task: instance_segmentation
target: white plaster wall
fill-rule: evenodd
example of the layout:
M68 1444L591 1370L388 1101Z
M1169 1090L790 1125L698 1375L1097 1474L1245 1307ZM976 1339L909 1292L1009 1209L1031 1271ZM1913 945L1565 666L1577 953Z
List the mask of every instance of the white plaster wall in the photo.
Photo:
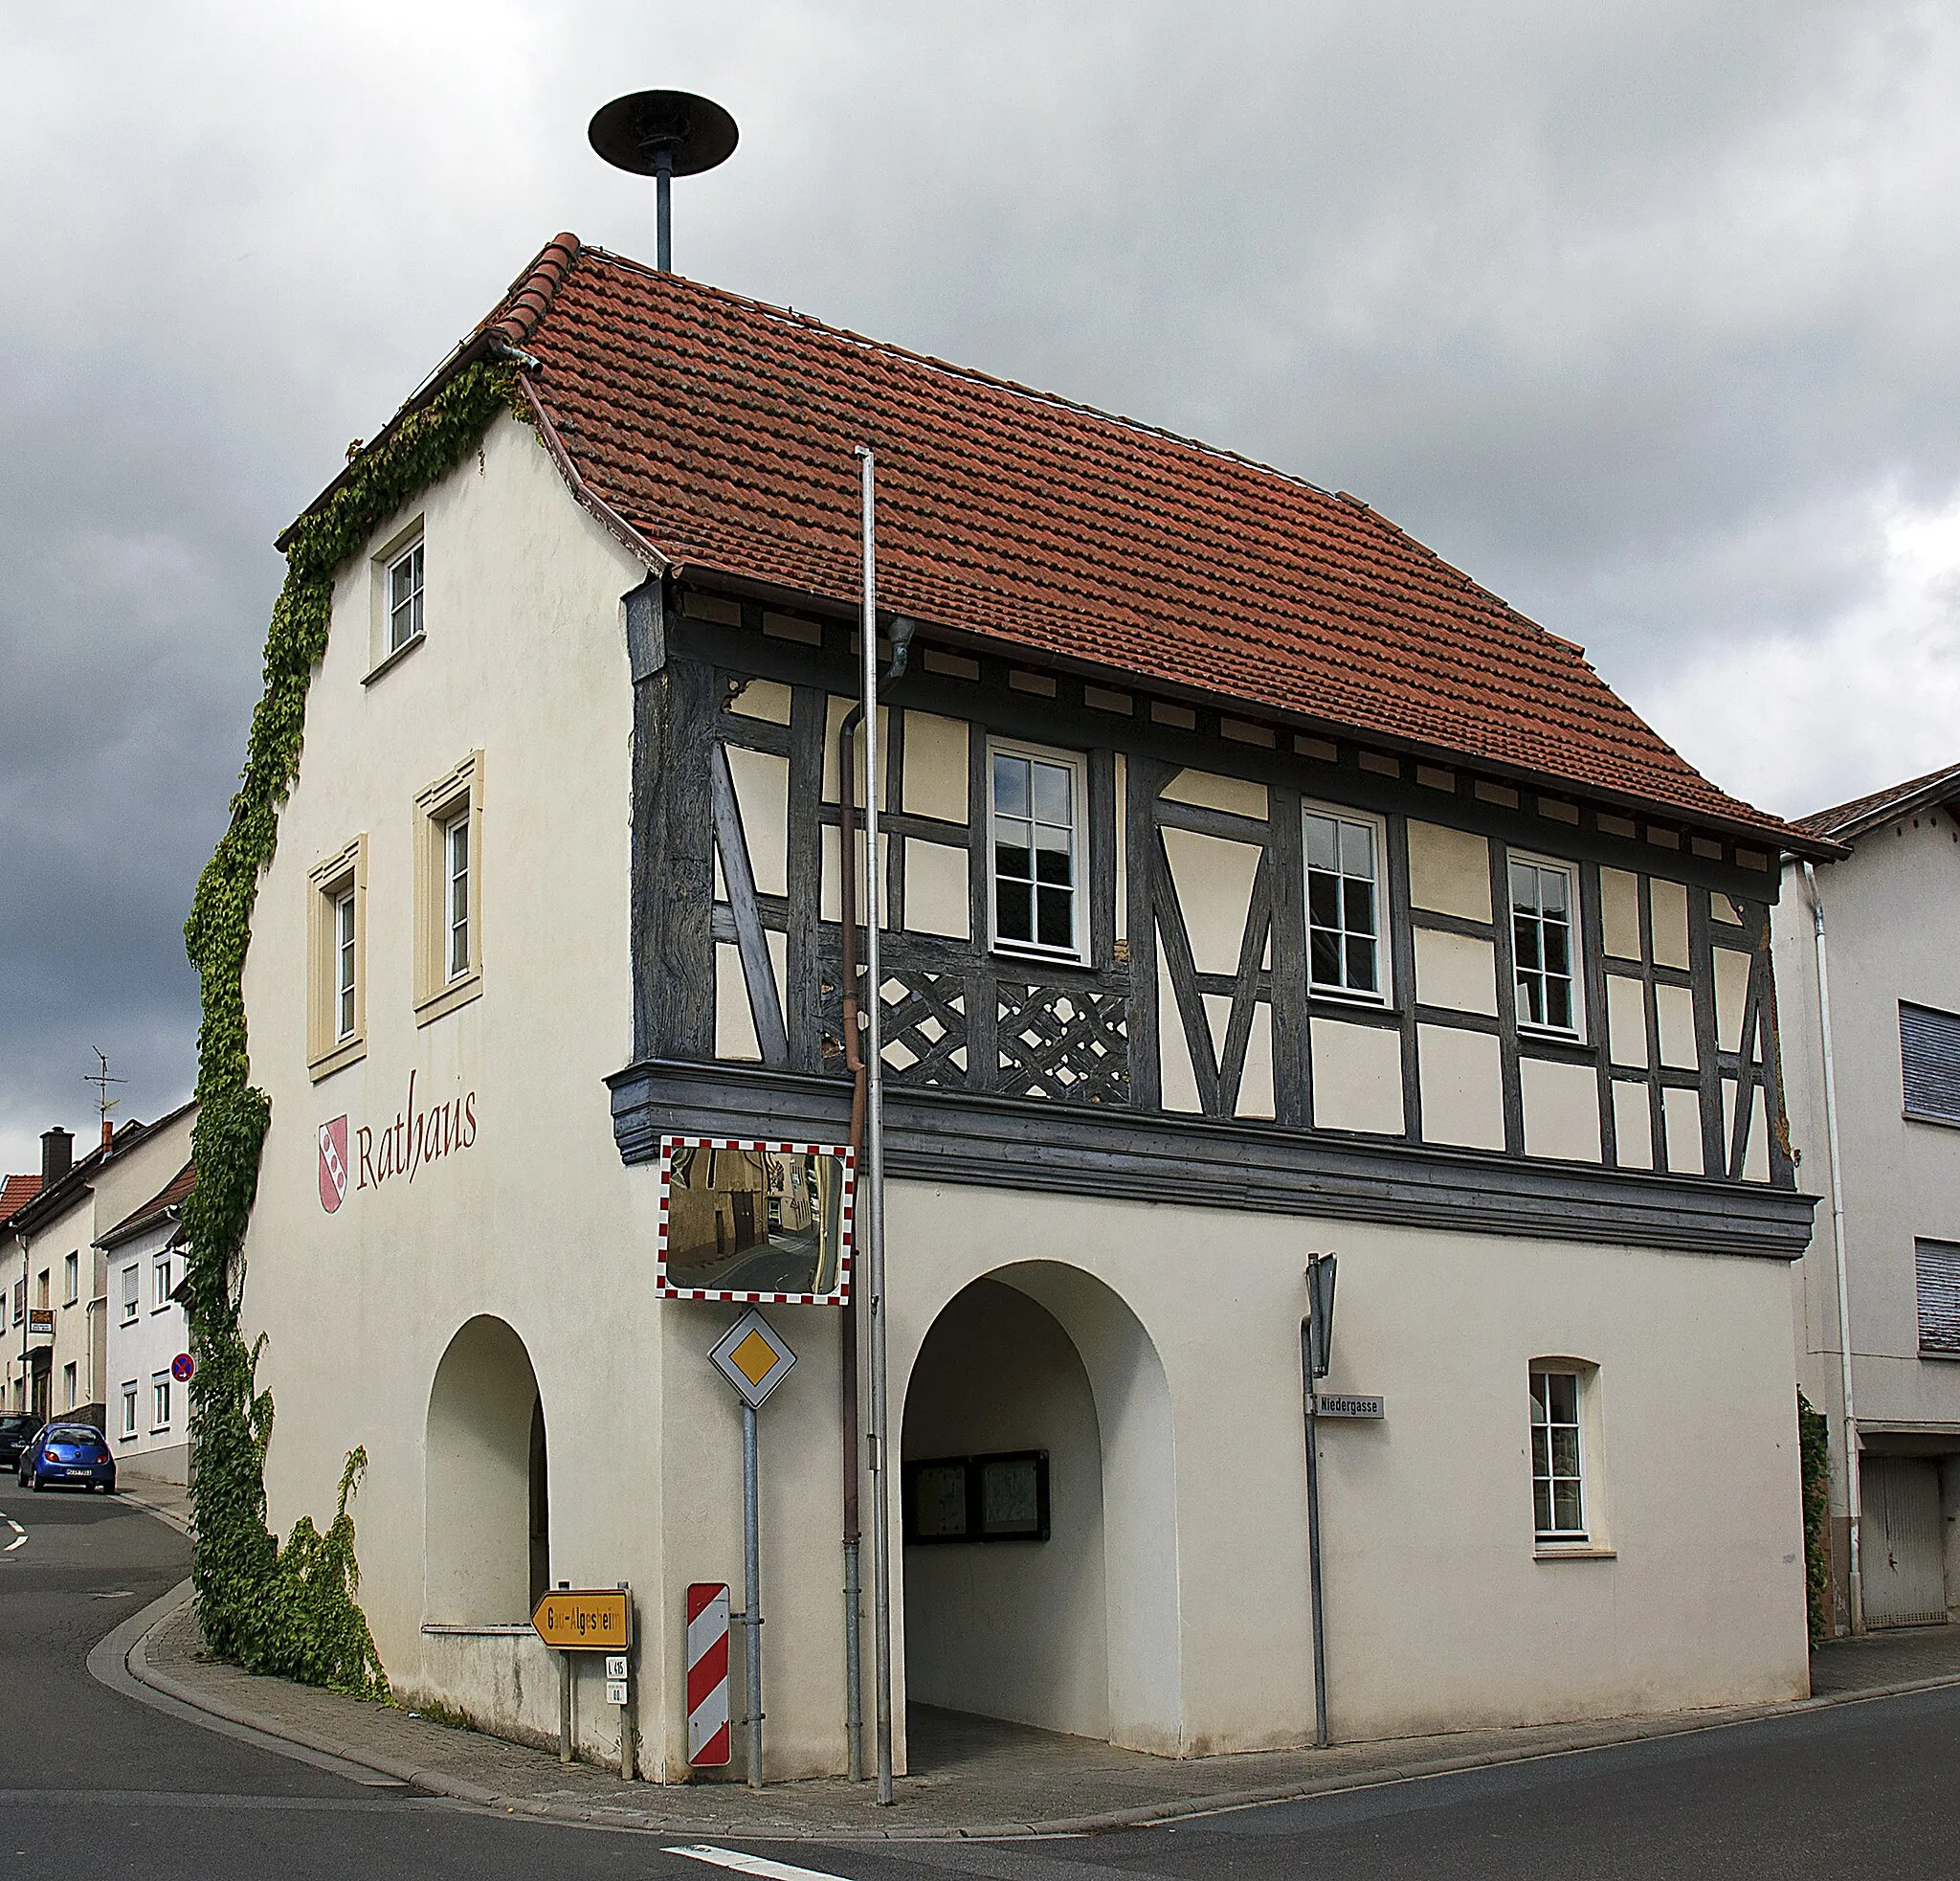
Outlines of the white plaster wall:
M1410 862L1410 895L1414 907L1485 922L1491 918L1488 842L1473 833L1411 818L1407 826Z
M1603 945L1609 956L1637 961L1643 959L1638 905L1638 877L1630 872L1609 868L1601 868Z
M1164 798L1199 807L1210 808L1264 821L1269 816L1269 796L1265 786L1256 781L1188 769L1178 772L1162 793Z
M1905 817L1863 837L1848 861L1815 866L1826 910L1858 1408L1860 1421L1930 1424L1960 1432L1960 1362L1919 1358L1914 1237L1960 1241L1960 1130L1904 1119L1897 1006L1902 999L1960 1012L1960 960L1950 943L1960 912L1960 829L1945 811ZM1799 874L1792 870L1773 916L1782 1052L1800 1187L1829 1197L1812 913ZM1826 1200L1804 1265L1798 1301L1806 1395L1832 1418L1834 1439L1841 1410L1831 1218ZM1834 1471L1834 1507L1842 1513L1840 1486Z
M1178 828L1164 828L1162 835L1179 905L1190 940L1193 963L1198 974L1234 975L1237 971L1255 878L1262 852L1255 846Z
M278 1406L266 1470L270 1522L283 1535L301 1512L325 1520L347 1451L365 1444L370 1464L354 1502L364 1605L389 1673L404 1691L490 1710L523 1643L477 1642L469 1667L424 1633L424 1440L434 1373L458 1327L484 1312L512 1326L534 1365L549 1430L552 1576L579 1584L633 1582L657 1668L662 1632L679 1624L679 1596L663 1585L657 1416L661 1349L653 1286L654 1176L619 1164L604 1079L629 1059L630 699L621 599L645 574L570 499L534 434L501 416L464 465L376 533L386 543L419 510L426 529L427 641L368 687L370 570L359 557L340 574L330 644L309 692L302 773L281 818L279 853L260 885L246 974L254 1080L272 1095L272 1118L246 1254L245 1329L268 1334L259 1373ZM414 795L474 749L485 751L480 869L482 996L423 1028L413 1022L412 969ZM306 871L363 830L368 835L367 1057L315 1086L305 1072ZM323 1211L318 1192L318 1127L338 1116L380 1131L403 1109L412 1072L418 1108L473 1095L473 1145ZM617 1729L596 1705L583 1714L602 1754Z
M1687 893L1684 884L1655 876L1649 878L1649 892L1653 958L1656 965L1685 970L1690 966Z
M1495 1016L1497 1010L1495 951L1491 942L1471 936L1417 928L1414 931L1416 996L1421 1003Z
M1362 1025L1315 1017L1309 1020L1315 1127L1400 1135L1405 1128L1399 1033L1390 1027Z
M1504 1143L1500 1041L1495 1034L1424 1024L1416 1028L1423 1131L1426 1141L1447 1145L1502 1150Z
M1500 1239L899 1183L890 1196L893 1393L900 1402L920 1343L946 1298L1013 1253L1050 1249L1061 1272L1121 1292L1164 1371L1173 1437L1178 1666L1176 1749L1191 1753L1303 1741L1311 1729L1298 1333L1303 1248L1330 1247L1343 1257L1333 1390L1385 1393L1389 1420L1325 1433L1331 1687L1337 1733L1354 1736L1798 1696L1807 1679L1786 1269L1783 1264ZM1532 1547L1526 1369L1546 1353L1598 1364L1615 1558L1538 1561ZM1097 1393L1106 1453L1116 1417Z
M1601 1158L1601 1149L1596 1074L1591 1064L1569 1064L1527 1058L1519 1064L1526 1155L1597 1163Z

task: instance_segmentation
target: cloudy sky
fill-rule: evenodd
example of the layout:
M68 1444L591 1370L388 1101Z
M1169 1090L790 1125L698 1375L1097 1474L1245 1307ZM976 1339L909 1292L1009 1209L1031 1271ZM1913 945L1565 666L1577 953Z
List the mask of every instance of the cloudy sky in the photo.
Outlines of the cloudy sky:
M125 1114L152 1116L189 1090L196 999L179 931L198 868L223 826L281 566L270 541L556 231L651 258L652 192L590 155L584 123L615 92L666 83L712 94L743 125L735 160L677 190L677 266L700 279L1233 447L1369 501L1543 623L1586 644L1605 676L1723 786L1791 815L1960 757L1960 11L1881 0L1679 0L1160 5L1145 0L973 5L541 0L0 4L0 195L9 248L0 452L0 1168L31 1168L51 1121L92 1136L91 1045L128 1076Z

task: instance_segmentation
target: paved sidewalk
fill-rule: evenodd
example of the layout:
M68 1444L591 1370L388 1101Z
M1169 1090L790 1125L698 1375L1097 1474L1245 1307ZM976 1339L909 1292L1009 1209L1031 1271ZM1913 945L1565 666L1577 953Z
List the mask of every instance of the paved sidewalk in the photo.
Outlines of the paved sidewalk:
M1875 1689L1891 1689L1936 1680L1960 1679L1960 1623L1883 1630L1855 1639L1848 1637L1832 1641L1812 1652L1812 1690L1815 1698L1859 1695Z
M870 1786L833 1779L775 1784L758 1794L719 1780L672 1787L627 1782L597 1765L560 1766L555 1757L410 1713L205 1661L186 1584L185 1601L130 1648L127 1668L143 1684L214 1715L375 1770L424 1790L506 1812L698 1836L760 1839L993 1836L1066 1832L1154 1821L1689 1732L1929 1684L1960 1682L1960 1625L1831 1645L1816 1654L1816 1696L1804 1704L1459 1734L1334 1747L1326 1752L1273 1752L1177 1760L1115 1750L1105 1744L920 1708L911 1713L914 1775L899 1780L896 1805L880 1809Z
M183 1534L190 1534L193 1527L190 1495L188 1487L167 1483L123 1470L119 1472L118 1492L122 1500L139 1506Z

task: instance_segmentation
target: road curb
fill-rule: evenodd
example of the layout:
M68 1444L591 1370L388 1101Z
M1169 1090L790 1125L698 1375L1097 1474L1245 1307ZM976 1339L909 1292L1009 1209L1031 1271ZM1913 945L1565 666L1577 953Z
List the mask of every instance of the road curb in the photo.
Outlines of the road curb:
M89 1653L88 1669L102 1683L195 1722L368 1784L391 1783L496 1813L573 1825L699 1836L712 1832L749 1842L847 1842L1004 1840L1080 1835L1193 1820L1256 1807L1308 1800L1680 1737L1887 1698L1960 1688L1960 1673L1662 1721L1629 1720L1625 1729L1573 1743L1438 1757L1389 1769L1330 1772L1324 1778L1063 1818L963 1824L898 1824L875 1829L855 1822L810 1827L757 1827L731 1815L718 1822L674 1818L633 1804L575 1803L507 1794L414 1761L375 1754L329 1734L310 1732L199 1691L156 1667L149 1658L150 1644L191 1600L191 1583L187 1580L118 1626Z

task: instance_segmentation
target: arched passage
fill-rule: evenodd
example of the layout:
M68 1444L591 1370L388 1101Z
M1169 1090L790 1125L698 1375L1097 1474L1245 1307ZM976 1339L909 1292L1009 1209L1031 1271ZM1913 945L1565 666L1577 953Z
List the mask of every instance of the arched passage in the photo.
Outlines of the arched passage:
M1174 1464L1169 1397L1162 1364L1147 1332L1121 1298L1092 1275L1056 1262L1016 1263L968 1286L939 1314L921 1348L907 1386L902 1454L907 1464L1045 1451L1050 1484L1047 1540L908 1541L905 1550L906 1689L912 1699L1174 1755L1181 1748Z
M426 1430L425 1560L427 1618L432 1622L469 1625L523 1622L549 1582L546 1435L541 1400L528 1354L517 1332L501 1319L481 1315L467 1322L452 1340L436 1369L431 1391Z

